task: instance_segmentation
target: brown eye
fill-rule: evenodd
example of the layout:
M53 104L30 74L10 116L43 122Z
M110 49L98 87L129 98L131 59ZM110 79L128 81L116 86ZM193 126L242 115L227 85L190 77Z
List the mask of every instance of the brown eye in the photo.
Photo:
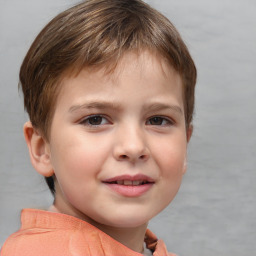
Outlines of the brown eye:
M154 117L149 119L149 123L152 125L162 125L164 120L164 118L160 117Z
M88 119L88 123L91 125L100 125L102 123L102 119L104 119L100 116L94 116L89 118Z
M146 125L161 126L168 126L173 124L173 122L167 118L166 118L159 116L156 116L149 118L147 122L146 121Z
M87 126L99 126L109 124L109 121L104 117L100 115L93 115L89 116L81 121L80 124Z

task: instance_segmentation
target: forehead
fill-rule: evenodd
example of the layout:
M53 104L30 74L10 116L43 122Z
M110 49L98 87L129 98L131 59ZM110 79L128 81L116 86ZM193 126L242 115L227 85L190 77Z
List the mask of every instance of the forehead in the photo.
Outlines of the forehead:
M144 96L147 95L147 89L159 91L161 88L166 90L165 92L173 93L174 90L182 91L182 80L180 75L161 55L154 52L144 51L139 53L135 52L129 52L123 55L115 66L111 63L104 66L96 67L90 67L82 69L79 73L64 76L60 85L60 89L58 97L58 101L64 96L70 97L75 94L79 97L85 94L101 94L105 97L110 97L117 93L121 94L127 92L129 86L131 90L136 90L137 96L140 91L140 96ZM120 88L125 90L119 91Z
M67 84L67 80L74 79L80 75L81 73L86 71L89 74L93 74L97 73L106 79L118 79L123 72L129 70L141 70L141 76L146 75L149 69L155 69L156 73L160 73L166 78L175 75L180 75L174 68L169 61L158 52L154 50L140 49L136 50L130 51L125 52L118 60L110 60L107 62L99 65L93 66L72 66L67 69L61 76L59 80L60 82L61 88Z
M175 72L174 68L170 65L166 58L165 58L161 55L155 51L143 50L144 51L136 52L130 51L124 54L120 59L117 64L115 69L110 74L114 75L112 77L118 76L121 72L125 71L125 69L129 68L130 70L134 69L135 70L140 70L142 75L146 74L153 69L154 69L156 73L160 73L166 77L167 76L174 73ZM106 71L108 71L107 68Z

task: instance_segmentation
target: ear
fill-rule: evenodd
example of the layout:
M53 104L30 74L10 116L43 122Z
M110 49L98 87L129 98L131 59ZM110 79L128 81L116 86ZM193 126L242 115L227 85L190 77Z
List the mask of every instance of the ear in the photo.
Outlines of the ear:
M53 168L51 164L50 157L50 153L49 144L43 137L33 126L30 122L26 122L23 129L24 135L29 151L30 159L33 166L39 174L40 174L46 177L52 176L54 173Z
M187 144L189 142L193 132L193 125L191 124L190 123L187 129Z
M186 132L187 136L187 143L189 143L191 137L193 132L193 126L191 123L187 129L187 134ZM185 157L184 161L183 170L183 174L185 174L187 169L187 158Z
M187 161L185 157L182 173L184 175L186 173L187 169Z

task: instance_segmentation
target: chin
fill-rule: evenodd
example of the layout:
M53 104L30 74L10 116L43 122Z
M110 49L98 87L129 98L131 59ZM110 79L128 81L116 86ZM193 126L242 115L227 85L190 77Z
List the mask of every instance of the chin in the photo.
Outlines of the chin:
M103 222L110 226L118 228L134 228L139 227L148 223L148 222L153 216L146 214L139 214L135 213L137 214L132 214L126 215L128 214L123 214L120 216L115 216L115 219L113 215L112 218L107 220Z

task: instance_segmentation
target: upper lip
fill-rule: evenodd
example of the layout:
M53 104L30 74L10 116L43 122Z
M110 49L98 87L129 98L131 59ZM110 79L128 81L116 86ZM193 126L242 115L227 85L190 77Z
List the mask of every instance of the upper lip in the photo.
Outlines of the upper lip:
M125 174L125 175L116 176L108 179L103 180L104 183L108 183L120 181L125 181L123 180L130 181L144 181L150 183L154 183L155 181L155 180L148 176L142 174L130 175Z

